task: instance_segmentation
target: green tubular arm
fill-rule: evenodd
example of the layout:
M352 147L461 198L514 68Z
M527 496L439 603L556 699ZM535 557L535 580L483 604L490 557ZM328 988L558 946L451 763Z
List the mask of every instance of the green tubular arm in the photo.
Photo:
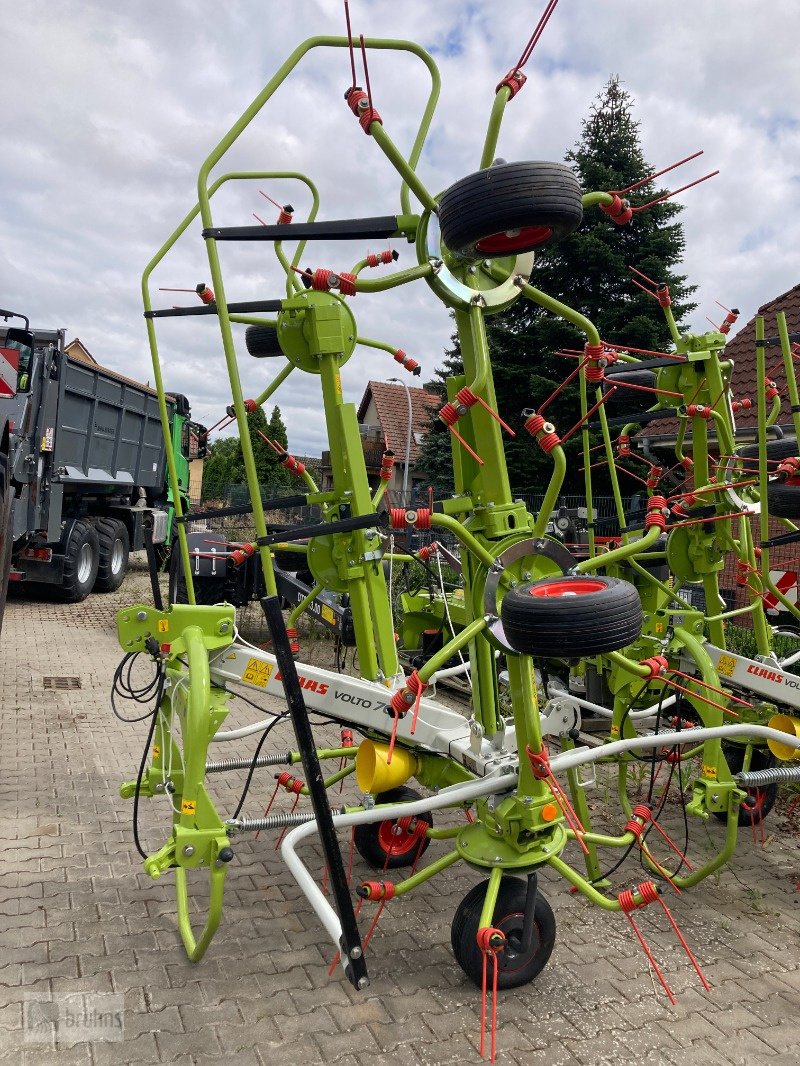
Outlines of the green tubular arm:
M388 480L381 479L372 497L372 502L373 506L376 510L384 497L388 487Z
M592 517L594 513L593 504L593 484L591 466L590 436L586 426L586 431L581 433L582 448L584 468L584 486L587 510L587 515ZM581 417L585 418L588 411L588 392L586 379L584 374L579 374L579 389L581 413ZM596 548L593 518L589 523L588 538L588 549L590 559L595 556Z
M475 360L477 364L475 378L468 386L471 391L477 394L485 392L489 374L489 359L483 325L483 313L481 307L476 304L469 307L469 322Z
M522 293L535 303L556 315L568 321L585 334L588 343L598 346L601 342L599 334L593 323L585 316L519 278L516 282Z
M606 897L581 875L556 855L549 857L549 863L552 868L563 877L591 902L605 910L614 912L622 910L618 900ZM638 892L634 892L634 899L640 899Z
M296 604L289 614L287 619L289 628L294 627L302 614L313 601L324 589L324 585L316 583L306 596Z
M426 209L434 213L438 213L438 203L426 188L415 172L386 132L381 122L373 121L370 125L369 133L403 179L403 189L410 189Z
M544 535L550 515L556 505L563 483L566 472L566 457L562 447L558 444L550 453L554 463L554 467L545 496L535 522L532 534L533 538L539 538Z
M487 627L487 621L481 617L471 622L459 633L455 636L438 652L430 658L418 672L420 680L425 682L458 651L469 643Z
M273 380L254 401L258 406L262 406L274 393L293 371L294 367L288 360L285 365L279 372Z
M168 445L166 452L167 469L176 517L182 517L183 511L177 469L170 445L171 435L154 320L147 317L146 324L163 436ZM142 300L145 312L152 310L149 282L153 271L201 211L201 204L197 202L146 266L141 279ZM314 202L313 213L318 205L318 192L310 179L297 172L256 172L234 171L220 176L208 190L208 197L213 196L222 185L231 180L262 180L266 177L276 176L294 178L303 182L310 188ZM186 581L188 601L192 604L196 603L194 591L184 522L178 524L178 545Z
M224 354L240 438L246 478L253 506L253 521L258 538L265 535L266 525L251 441L247 432L246 413L227 309L220 260L216 241L209 239L205 245L214 288L219 304L218 318ZM346 38L316 37L303 42L288 58L203 162L197 178L198 199L203 226L210 229L213 224L210 205L209 177L213 168L223 157L307 52L317 47L350 47L350 42ZM266 593L271 596L277 592L271 554L263 546L259 552ZM410 51L421 56L424 51L410 42L371 39L366 43L369 47Z
M383 292L430 276L433 272L433 267L429 264L424 264L401 271L373 280L359 280L355 282L356 292L370 293Z
M194 829L199 819L208 744L210 739L209 714L210 674L208 656L201 628L191 626L184 630L189 682L186 713L182 725L184 756L184 790L181 796L181 804L188 800L193 801L196 814L181 813L177 818L182 829ZM200 937L196 939L191 925L186 870L180 863L180 857L176 855L176 894L179 931L190 961L197 962L202 958L218 927L222 913L224 882L227 865L211 859L209 871L210 891L207 919Z
M451 866L462 858L457 850L444 855L427 866L423 870L416 873L395 885L395 895L400 896L406 894L423 883Z
M431 515L431 525L450 531L462 544L470 552L481 562L490 568L494 563L494 558L463 525L451 516L437 512Z
M484 169L490 166L495 156L501 126L505 108L511 97L510 89L504 85L496 93L493 103L488 124L484 145L480 162L479 169Z
M772 401L772 408L766 420L766 424L767 428L773 426L776 422L779 416L781 408L781 400L780 396L775 396Z
M787 390L791 406L792 417L796 438L800 442L800 398L786 320L785 312L780 311L776 317L787 384Z
M240 324L250 325L265 326L277 328L278 320L273 318L251 315L230 314L229 317L230 321Z
M651 548L659 538L661 531L658 526L654 526L645 532L641 538L604 554L579 562L575 568L579 572L583 572L600 569Z

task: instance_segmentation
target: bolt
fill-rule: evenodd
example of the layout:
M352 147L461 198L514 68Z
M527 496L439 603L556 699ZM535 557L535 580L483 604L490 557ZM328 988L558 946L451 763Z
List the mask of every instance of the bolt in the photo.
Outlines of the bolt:
M712 794L711 797L712 802L716 803L719 802L720 798L718 794Z
M358 987L360 991L365 988L369 985L369 981L367 977L361 977L358 982Z
M159 782L154 787L155 792L158 793L162 793L164 790L165 785Z
M361 947L357 946L350 951L350 957L353 959L357 959L361 957L363 953Z
M137 613L136 617L138 621L144 621L147 619L147 615L146 611L142 610Z
M194 847L191 845L186 845L183 849L183 855L187 857L191 857L195 851Z
M228 632L229 626L229 622L224 621L219 624L219 631L221 635Z
M545 854L549 854L550 849L549 846L545 845L542 848L542 852Z

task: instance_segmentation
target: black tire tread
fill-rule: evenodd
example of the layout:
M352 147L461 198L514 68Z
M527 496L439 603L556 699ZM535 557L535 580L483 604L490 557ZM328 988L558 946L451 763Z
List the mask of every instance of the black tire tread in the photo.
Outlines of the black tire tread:
M524 584L509 591L501 603L501 615L505 637L513 649L521 653L548 658L581 658L624 648L638 638L643 620L641 601L635 586L621 579L592 575L591 580L601 581L606 586L601 590L572 597L532 597L531 589L548 581L582 581L583 575L565 577Z
M99 548L97 577L94 586L94 591L101 592L108 592L115 591L122 583L127 572L130 546L130 538L126 527L123 522L117 519L98 518L93 522L97 531ZM117 537L121 538L125 547L121 571L118 575L114 575L111 570L113 547Z
M767 488L767 502L770 515L792 519L800 518L800 484L776 481L769 481Z
M277 331L274 326L252 325L245 330L245 343L248 353L254 358L266 358L284 355L279 343Z
M79 519L74 522L65 547L63 581L59 591L61 597L65 602L74 603L83 601L92 590L95 581L99 559L99 545L98 536L93 524L87 520ZM79 584L76 566L76 559L79 549L87 539L93 543L94 557L95 562L89 580L83 585Z
M482 983L483 957L476 940L483 903L489 881L483 881L471 889L458 906L451 927L451 945L457 962L468 978L480 988ZM539 892L536 899L534 921L539 938L529 964L514 970L503 968L503 952L498 957L498 989L508 989L520 986L534 980L548 962L555 943L556 927L554 914L547 900ZM493 922L496 927L503 922L504 917L524 910L526 884L520 878L507 876L501 880Z
M479 242L499 232L529 226L549 226L554 230L550 242L562 239L577 229L582 219L582 196L578 179L570 168L560 163L537 161L523 161L493 166L466 176L453 184L442 195L440 201L439 222L444 243L453 253L481 257L482 253L475 248Z
M607 413L636 415L643 412L654 406L657 402L657 397L654 393L643 392L638 389L631 389L620 387L609 396L604 405ZM652 389L656 383L656 376L653 371L642 369L624 371L619 373L607 372L603 387L604 394L608 393L613 385L623 382Z

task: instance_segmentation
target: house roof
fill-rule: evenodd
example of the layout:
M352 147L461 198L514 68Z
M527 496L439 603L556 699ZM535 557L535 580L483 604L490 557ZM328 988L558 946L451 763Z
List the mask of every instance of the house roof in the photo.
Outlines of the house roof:
M95 366L99 365L97 361L78 337L76 337L65 345L65 350L72 359L77 360Z
M436 394L422 388L408 387L408 397L404 385L373 381L369 381L358 409L358 420L362 424L371 399L374 400L378 419L386 441L387 447L401 457L405 455L408 427L408 399L410 395L412 412L412 434L409 452L409 461L413 464L419 457L421 449L415 438L417 434L423 435L427 433L432 415L441 405L441 400Z
M736 334L726 345L725 357L734 360L734 369L731 381L733 398L737 400L748 398L753 402L750 411L742 410L736 414L737 437L742 430L755 430L757 423L757 388L755 332L756 317L764 317L765 336L769 338L777 336L776 314L784 311L789 334L800 331L800 283L786 292L759 307L755 315ZM785 375L779 346L768 346L766 350L767 375L775 381L781 394L782 408L778 424L791 423ZM646 436L655 442L660 438L673 438L677 432L679 423L676 418L655 421L639 431L638 436Z

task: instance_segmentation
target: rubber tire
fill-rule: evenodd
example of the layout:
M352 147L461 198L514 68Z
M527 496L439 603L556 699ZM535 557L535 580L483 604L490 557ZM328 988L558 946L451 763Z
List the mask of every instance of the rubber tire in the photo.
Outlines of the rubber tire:
M168 602L170 606L176 603L185 604L189 602L183 573L181 556L178 543L176 539L170 558L168 586ZM226 578L200 577L195 577L193 583L196 605L213 605L226 601L225 591Z
M395 869L412 865L427 849L430 843L427 837L423 839L421 846L417 840L405 851L389 854L384 842L388 830L395 822L388 820L378 823L356 825L354 833L354 845L359 854L372 866L378 869ZM375 795L375 804L412 802L421 799L420 793L404 785ZM428 811L416 817L433 827L433 817Z
M269 326L259 326L253 325L248 327L245 332L245 343L248 353L254 358L266 358L284 355L280 346L276 328Z
M119 588L125 578L128 568L130 545L129 534L124 523L116 519L96 519L95 523L99 545L99 559L97 575L94 586L95 592L112 592ZM114 546L118 543L122 543L122 561L118 572L112 570Z
M541 892L537 892L534 914L534 937L530 953L524 958L514 954L512 945L507 945L498 955L498 989L510 989L526 984L535 979L550 959L555 942L556 926L553 910ZM488 879L475 886L464 898L456 909L451 928L451 944L456 961L469 979L478 987L482 987L483 956L476 939L483 905L489 883ZM501 879L492 925L505 933L521 932L527 887L526 882L516 877L505 876ZM486 970L491 981L492 964Z
M546 578L511 589L501 602L501 617L506 640L515 651L537 657L571 659L588 657L626 647L638 638L643 624L642 606L636 588L628 582L617 578L595 575L573 575ZM536 591L557 583L565 587L565 592L558 595L537 595ZM587 582L596 587L587 591L581 590L581 585ZM575 594L568 593L570 585L575 586Z
M59 591L59 596L64 602L75 603L83 601L93 589L97 575L99 563L99 541L98 534L93 524L87 520L79 519L73 525L65 547L64 557L64 572L63 581ZM87 544L91 546L92 554L92 563L88 577L81 582L78 572L78 559L83 549Z
M798 455L800 446L796 440L781 439L777 440L768 440L766 450L767 460L780 460ZM743 473L753 473L758 474L758 444L756 443L741 448L738 453L744 460L753 460L749 462L742 462L741 467ZM768 466L768 470L772 468Z
M452 253L471 258L482 258L523 253L567 237L578 228L582 220L582 192L577 178L570 168L558 162L523 161L496 165L469 175L450 186L440 197L439 222L443 243ZM533 230L527 241L523 233L516 242L509 241L507 247L488 250L478 246L511 230Z
M646 411L657 403L658 397L653 393L642 392L636 389L619 388L610 395L603 406L608 414L622 415L630 413L632 416ZM652 388L656 385L656 375L653 371L641 369L607 374L603 384L603 394L607 394L615 383L624 382L634 385Z
M745 827L760 824L771 811L777 799L778 785L772 784L762 788L746 788L748 795L758 797L760 792L762 798L753 812L744 806L740 807L738 818L738 826ZM722 749L730 770L733 775L741 771L744 762L745 746L723 741ZM750 769L756 771L775 765L775 759L768 751L754 747L751 758ZM727 813L714 811L714 817L723 822L727 822Z
M9 476L9 463L8 456L4 454L0 458L0 635L2 631L2 626L8 592L9 578L12 563L13 545L12 505L13 493Z
M800 479L794 478L786 482L772 481L768 482L767 491L767 503L770 516L794 519L800 518Z

